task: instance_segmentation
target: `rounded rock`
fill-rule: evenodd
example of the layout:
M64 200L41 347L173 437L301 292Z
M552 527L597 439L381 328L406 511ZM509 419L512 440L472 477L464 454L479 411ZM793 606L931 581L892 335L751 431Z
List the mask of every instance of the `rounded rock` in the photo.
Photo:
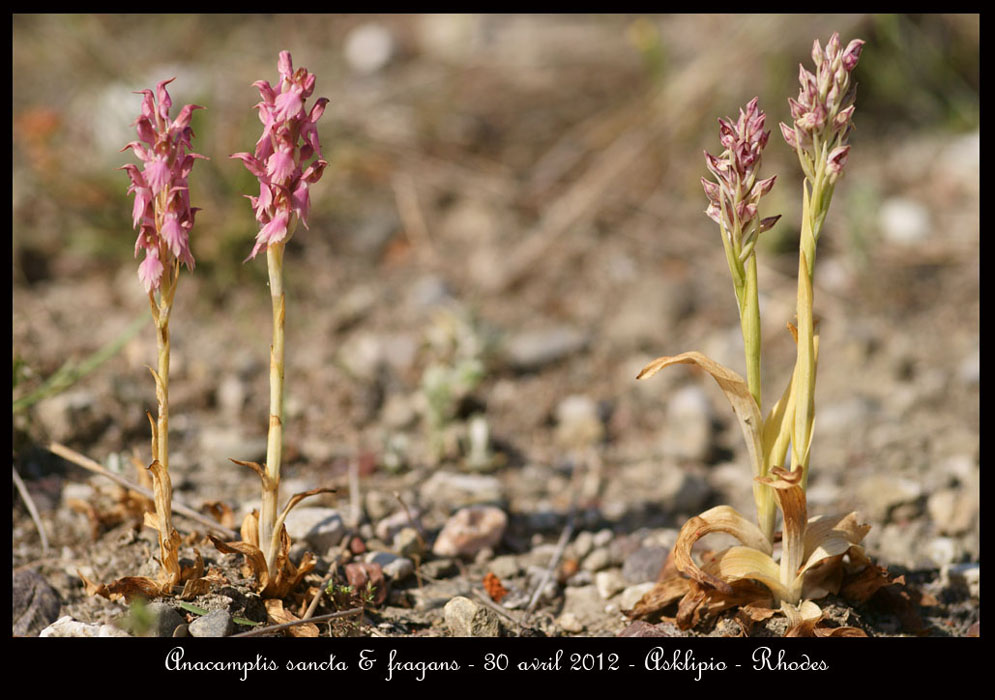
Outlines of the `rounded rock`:
M463 596L456 596L447 602L444 608L444 620L453 637L495 637L500 636L500 623L495 614L490 610Z
M432 550L438 556L456 556L472 558L485 548L494 548L500 541L507 526L507 516L501 509L491 506L471 506L457 511L445 524L438 536Z

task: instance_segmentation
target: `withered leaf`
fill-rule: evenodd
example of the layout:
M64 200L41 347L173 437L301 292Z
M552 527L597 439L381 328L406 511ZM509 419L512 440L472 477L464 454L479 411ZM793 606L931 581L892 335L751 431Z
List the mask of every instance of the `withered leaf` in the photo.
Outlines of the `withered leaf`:
M264 604L267 612L267 619L272 624L283 624L301 620L291 612L285 609L282 600L272 598L264 600ZM319 637L319 632L318 627L313 623L304 623L288 627L287 631L291 636L300 637Z
M675 572L675 574L662 581L657 582L635 605L631 610L622 612L632 620L644 620L659 613L686 595L689 589L689 580Z

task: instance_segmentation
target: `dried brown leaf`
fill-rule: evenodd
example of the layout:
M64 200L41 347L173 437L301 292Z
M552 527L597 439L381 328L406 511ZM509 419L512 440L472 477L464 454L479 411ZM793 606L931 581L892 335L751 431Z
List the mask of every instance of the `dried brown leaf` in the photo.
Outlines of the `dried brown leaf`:
M214 518L220 524L224 527L230 529L234 529L235 525L234 511L225 503L221 501L208 501L203 503L202 507L202 511Z
M781 609L788 621L788 628L785 637L810 637L815 636L815 627L823 618L823 614L818 605L811 601L803 601L798 607L782 601Z
M867 633L863 630L859 628L850 626L832 628L816 627L814 631L815 636L820 637L868 637Z
M841 589L841 595L852 602L863 604L883 588L898 583L898 579L892 580L884 567L870 565L855 575L847 577ZM900 582L904 583L903 577Z
M713 618L727 609L749 605L766 605L772 600L770 591L763 586L749 579L742 579L731 582L732 594L727 594L700 584L695 581L689 581L689 591L679 603L676 623L680 629L689 629Z
M673 550L674 564L684 574L701 583L722 591L728 595L733 592L728 582L696 565L691 555L692 547L697 540L706 535L715 532L723 532L733 535L748 547L769 558L772 551L770 544L758 527L729 506L718 506L688 520L681 530Z
M631 610L622 612L631 619L639 620L648 618L657 614L686 595L689 590L689 580L675 571L675 574L662 581L657 582L634 606Z
M246 565L250 575L257 579L257 592L262 592L269 583L270 579L263 554L255 545L245 542L239 542L235 541L226 543L209 534L210 540L219 551L228 554L242 554L245 558Z
M291 612L285 609L282 600L276 599L265 599L264 603L267 613L267 619L272 624L284 624L301 620ZM319 632L318 627L312 623L303 623L287 628L287 632L292 636L299 637L319 637Z

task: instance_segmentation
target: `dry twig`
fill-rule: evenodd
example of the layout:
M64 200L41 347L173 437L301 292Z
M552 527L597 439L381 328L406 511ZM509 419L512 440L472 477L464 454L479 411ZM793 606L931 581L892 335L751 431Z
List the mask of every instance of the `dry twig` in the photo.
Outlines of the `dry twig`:
M246 637L259 636L284 630L297 625L320 622L362 613L364 608L359 607L322 615L308 619L302 619L284 623L257 628L249 631L233 635L231 637Z
M49 545L47 535L44 527L41 521L40 516L27 488L14 467L12 467L12 477L21 498L27 508L32 519L39 533L41 540L43 553L47 554L49 550Z
M49 445L50 451L79 466L110 479L122 486L149 499L153 499L154 495L151 491L135 484L127 479L111 472L95 461L59 443L54 442ZM215 521L174 500L172 504L172 510L176 513L196 522L223 535L230 540L235 540L240 537L237 533L221 525Z

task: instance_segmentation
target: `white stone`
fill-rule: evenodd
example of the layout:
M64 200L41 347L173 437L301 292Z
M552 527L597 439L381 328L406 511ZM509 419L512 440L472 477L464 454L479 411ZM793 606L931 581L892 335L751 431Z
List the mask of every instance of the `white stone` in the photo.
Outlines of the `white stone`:
M38 637L131 637L127 632L109 624L84 623L73 619L69 616L63 616L41 631Z
M623 590L618 599L618 603L621 610L631 610L642 598L647 593L657 585L653 582L646 582L627 587Z
M617 568L597 572L594 577L595 585L602 598L607 600L626 587L626 583L621 573Z
M345 533L345 526L341 516L337 510L325 507L305 507L292 508L285 521L285 525L292 541L297 540L304 540L320 554L324 554L330 549L340 543Z
M906 245L919 243L929 236L932 226L928 209L922 204L914 200L900 197L893 197L884 202L878 214L880 228L883 235L889 242Z
M344 52L346 60L352 69L359 73L370 74L377 72L387 65L395 51L395 41L390 31L382 25L377 23L364 23L350 30L345 38L344 47Z

